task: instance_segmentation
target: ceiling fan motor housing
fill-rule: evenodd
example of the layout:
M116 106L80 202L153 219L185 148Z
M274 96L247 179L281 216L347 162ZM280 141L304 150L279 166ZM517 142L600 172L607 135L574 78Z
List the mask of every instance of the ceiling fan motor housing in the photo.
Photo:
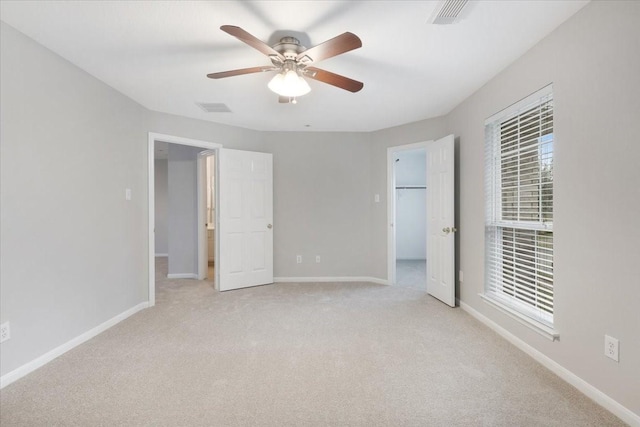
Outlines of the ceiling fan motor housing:
M306 48L300 44L299 40L294 37L288 36L280 39L278 43L273 46L273 49L281 54L287 59L295 59L298 55L300 53L306 50Z

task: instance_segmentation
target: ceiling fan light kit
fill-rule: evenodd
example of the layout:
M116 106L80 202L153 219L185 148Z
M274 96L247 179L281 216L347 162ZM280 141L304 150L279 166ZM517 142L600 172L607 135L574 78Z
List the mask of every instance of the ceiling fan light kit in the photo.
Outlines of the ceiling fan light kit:
M275 75L268 84L268 88L280 96L293 98L305 95L311 91L309 84L301 77L293 62L293 66L288 66L285 64L282 71Z
M363 42L354 34L347 32L307 50L295 37L283 37L273 48L239 27L224 24L221 29L269 57L274 66L262 66L208 74L208 78L217 79L246 74L273 71L278 72L267 85L269 89L279 95L279 102L296 103L296 98L310 92L311 88L303 76L352 92L357 92L363 88L363 83L340 75L309 66L321 60L333 57L361 47Z

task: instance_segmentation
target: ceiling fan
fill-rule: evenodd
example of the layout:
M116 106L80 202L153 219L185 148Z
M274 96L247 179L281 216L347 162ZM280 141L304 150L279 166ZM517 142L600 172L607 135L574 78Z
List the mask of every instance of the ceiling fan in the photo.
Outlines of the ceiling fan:
M346 32L336 37L308 49L300 44L299 40L294 37L289 36L281 38L277 44L270 46L255 37L238 26L224 25L220 29L268 56L271 61L272 65L239 69L208 74L208 78L217 79L247 74L273 71L277 71L276 75L269 83L267 87L279 95L279 103L296 103L296 98L308 93L311 89L303 76L355 93L363 88L364 83L331 72L313 67L311 65L322 60L336 56L361 47L363 43L354 33Z

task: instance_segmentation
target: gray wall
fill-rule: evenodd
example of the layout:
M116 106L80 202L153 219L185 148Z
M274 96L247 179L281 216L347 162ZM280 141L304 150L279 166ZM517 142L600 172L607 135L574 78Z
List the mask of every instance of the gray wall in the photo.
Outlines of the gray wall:
M414 189L397 189L395 193L396 195L396 219L394 225L396 232L396 260L426 260L427 215L426 202L426 189Z
M394 157L395 177L396 186L426 186L426 148L420 148L422 149L401 151L397 152Z
M155 222L155 251L156 255L161 254L168 254L168 223L167 219L168 211L168 159L156 159L154 162L154 196L155 208L154 212Z
M297 277L311 277L370 276L370 271L370 214L373 197L370 187L369 172L369 143L367 134L357 133L318 133L270 132L264 134L266 151L273 153L274 165L274 271L276 276ZM303 264L296 264L296 255L302 255ZM316 254L321 256L321 263L315 263Z
M137 104L5 24L0 22L0 76L1 128L0 183L1 246L0 271L0 321L11 321L11 339L0 346L1 375L9 372L142 302L147 301L146 148L146 111ZM125 188L132 188L133 200L125 201Z
M408 189L395 189L396 207L396 219L394 224L396 235L396 259L426 259L426 225L427 221L426 202L426 189L412 188ZM394 165L396 187L401 186L426 186L426 148L421 149L402 151L395 154Z
M204 149L200 148L173 144L169 144L168 153L168 204L167 208L168 234L168 274L197 274L197 235L198 231L197 222L197 154Z
M459 137L460 161L460 218L459 223L460 269L464 271L464 282L460 287L461 300L636 413L640 414L640 283L634 267L640 259L640 144L640 59L640 2L592 2L475 94L458 106L448 117L448 128ZM483 289L484 248L483 123L486 118L549 83L554 83L555 117L554 223L555 323L560 333L560 342L551 342L498 312L483 302L478 295ZM620 363L615 363L603 355L605 333L620 339Z

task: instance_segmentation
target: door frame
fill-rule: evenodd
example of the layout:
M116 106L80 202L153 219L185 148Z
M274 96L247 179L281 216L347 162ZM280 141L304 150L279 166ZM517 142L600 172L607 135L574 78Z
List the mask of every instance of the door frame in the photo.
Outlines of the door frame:
M199 147L208 150L215 150L222 148L222 144L212 142L171 135L149 132L148 135L148 168L147 183L148 215L148 307L155 306L155 181L155 141L181 145ZM218 251L216 251L216 265L219 265L218 258ZM216 193L218 193L218 180L216 180ZM217 245L217 232L216 234L216 247Z
M395 215L396 208L395 193L395 169L394 165L395 163L394 154L398 152L424 148L425 150L434 141L430 140L421 142L389 147L387 149L387 262L388 266L387 271L387 280L389 285L396 285L396 247L395 224L396 220ZM426 244L428 245L428 237L425 235ZM424 289L426 292L426 280Z

